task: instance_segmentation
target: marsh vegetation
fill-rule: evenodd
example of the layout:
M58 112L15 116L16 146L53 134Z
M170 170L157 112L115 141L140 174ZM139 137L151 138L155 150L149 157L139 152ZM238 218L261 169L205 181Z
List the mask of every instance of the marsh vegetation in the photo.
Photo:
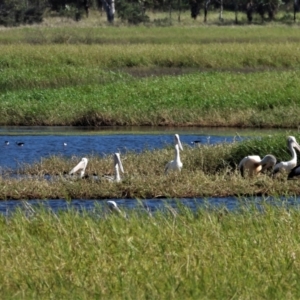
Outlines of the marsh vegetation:
M235 213L222 210L212 211L201 209L193 212L183 207L176 211L171 208L152 217L144 212L133 211L127 212L127 219L116 215L103 215L103 210L99 209L91 213L80 213L73 211L61 212L56 215L38 208L31 208L25 212L17 212L9 218L0 217L0 241L1 285L0 289L1 295L7 299L16 298L34 298L45 299L51 297L68 299L81 298L122 298L157 299L240 298L295 299L299 298L299 234L300 224L299 211L262 204L259 209L251 205Z
M99 126L108 125L219 126L297 128L299 111L299 69L300 55L298 49L299 40L297 27L251 27L192 28L178 27L149 29L144 27L128 28L123 27L95 28L19 28L3 30L0 39L0 65L1 69L0 90L1 125L84 125Z
M68 20L63 28L48 23L47 29L42 26L2 29L0 39L0 108L1 114L0 125L140 125L223 126L297 128L299 123L299 65L300 63L298 26L209 26L178 26L153 28L139 27L91 27ZM147 213L127 212L128 219L115 215L104 215L101 210L90 213L70 211L54 214L42 209L34 208L5 217L0 216L0 254L1 272L0 293L3 298L62 298L159 299L240 298L299 299L299 210L263 205L258 207L249 205L237 212L202 209L192 212L182 206L178 211L170 208L151 217ZM230 144L186 146L181 154L183 165L181 173L164 174L164 165L174 157L173 146L161 150L121 153L125 172L120 183L101 182L94 180L66 180L63 172L68 172L82 159L57 156L44 158L32 165L24 165L16 172L4 169L0 178L0 199L50 199L167 198L225 196L291 196L300 195L298 181L287 181L287 173L275 179L266 174L243 179L235 167L244 156L274 154L278 160L287 160L291 157L286 148L286 135L295 135L299 141L298 133L288 133ZM88 155L87 175L109 173L113 171L112 158Z

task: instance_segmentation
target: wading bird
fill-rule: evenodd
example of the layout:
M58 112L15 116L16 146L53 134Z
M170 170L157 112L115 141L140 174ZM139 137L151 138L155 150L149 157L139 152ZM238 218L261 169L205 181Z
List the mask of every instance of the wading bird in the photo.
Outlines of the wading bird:
M121 182L121 179L119 171L119 168L121 172L124 173L124 171L122 163L120 157L120 153L116 153L113 155L114 171L114 176L103 175L102 177L107 180L111 182Z
M178 134L175 134L174 138L175 140L175 156L174 160L171 161L167 163L167 164L165 167L165 174L166 174L170 171L181 171L181 169L183 165L180 159L180 150L183 150L180 139Z
M86 158L82 158L82 159L69 173L69 175L72 175L78 171L81 170L80 172L80 176L78 177L83 178L84 176L85 170L87 166L88 162L88 159Z
M300 165L299 165L295 167L290 171L290 173L288 175L288 180L293 179L300 178L299 175L300 177Z
M196 145L197 145L201 144L201 140L195 140L191 142L191 144Z
M127 216L126 212L122 212L119 208L116 202L112 200L108 200L110 201L107 201L107 203L110 213L114 213L122 216L126 219L127 219Z
M117 204L115 201L110 200L108 201L107 202L108 206L110 211L112 212L116 212L121 214L122 213Z
M296 140L294 136L289 136L287 139L287 145L290 152L292 156L292 158L290 161L282 162L279 163L275 165L273 173L274 175L280 171L291 172L292 169L296 167L297 163L297 155L295 150L296 148L299 152L300 151L300 147Z
M238 167L243 178L244 176L245 178L245 172L247 172L250 177L257 175L261 172L270 168L274 167L276 163L276 159L274 155L268 154L262 160L259 155L258 157L257 155L249 156L244 157L240 162Z

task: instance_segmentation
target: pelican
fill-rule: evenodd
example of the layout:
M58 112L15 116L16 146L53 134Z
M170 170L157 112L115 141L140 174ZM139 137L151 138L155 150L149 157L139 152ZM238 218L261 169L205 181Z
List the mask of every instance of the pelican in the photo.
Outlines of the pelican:
M292 179L299 178L300 172L300 165L299 165L295 167L290 171L290 173L288 175L288 180Z
M273 155L269 154L262 159L261 160L260 156L255 155L249 156L244 157L240 162L238 167L241 173L242 177L245 177L245 171L247 170L250 177L251 177L260 173L261 172L270 168L273 168L276 163L276 159Z
M297 155L295 149L295 148L299 151L300 151L300 147L296 140L294 136L289 136L287 139L287 144L291 154L292 154L292 159L289 161L285 162L281 162L275 165L274 169L273 174L275 174L281 171L284 171L289 172L294 168L296 167L297 163Z
M110 211L113 212L115 212L122 213L117 204L115 201L110 200L108 201L107 202L108 206Z
M75 173L79 170L81 170L80 174L80 178L83 178L84 176L85 170L87 166L88 162L88 159L86 158L82 158L82 159L69 173L69 175L73 175Z
M180 150L183 150L180 139L178 134L175 134L174 139L175 137L175 156L174 160L171 161L167 163L167 164L165 167L165 174L166 174L170 171L181 171L181 169L183 165L180 159Z
M114 169L115 171L114 176L102 175L104 176L102 177L111 182L121 182L121 176L120 178L119 168L123 174L124 172L124 171L122 163L120 157L120 153L116 153L113 155Z
M107 201L107 202L109 210L111 213L115 213L120 215L124 217L126 219L127 219L127 215L126 212L122 212L119 208L116 202L112 200L111 200Z

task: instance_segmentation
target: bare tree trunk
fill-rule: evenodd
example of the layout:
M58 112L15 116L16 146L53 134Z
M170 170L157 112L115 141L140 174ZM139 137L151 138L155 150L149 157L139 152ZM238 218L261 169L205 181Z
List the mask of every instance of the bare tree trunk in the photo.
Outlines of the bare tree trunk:
M181 0L178 0L178 22L182 21L181 20Z
M103 0L103 5L106 12L107 17L107 21L110 23L113 23L114 19L115 9L115 5L114 0Z
M219 20L223 22L223 0L220 0L220 9L219 16Z
M210 2L210 0L206 0L205 2L204 11L204 22L208 21L207 20L208 6Z
M300 0L294 0L294 22L296 22L296 14L299 9L299 2L298 1Z
M172 5L171 0L169 2L169 21L171 25L172 19Z
M89 15L89 5L88 0L84 0L83 2L84 8L86 15L87 19Z
M235 24L238 24L238 4L237 0L235 0Z
M248 3L247 4L246 10L248 22L251 23L253 18L253 6L254 8L253 3L252 1Z

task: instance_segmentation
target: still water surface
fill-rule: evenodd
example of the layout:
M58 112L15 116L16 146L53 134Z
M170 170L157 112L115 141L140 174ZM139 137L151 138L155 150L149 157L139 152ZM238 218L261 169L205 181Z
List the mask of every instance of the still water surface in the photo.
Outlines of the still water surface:
M127 129L115 127L107 127L97 130L86 127L81 128L67 127L0 127L0 168L6 168L15 169L23 164L38 162L43 158L55 155L59 155L67 157L76 156L81 157L93 155L101 155L111 154L119 151L123 153L127 151L133 151L140 152L147 149L148 150L159 149L172 144L174 139L174 133L180 134L181 142L187 146L193 147L193 141L199 141L203 144L230 143L234 141L239 141L246 137L252 136L259 136L273 133L276 131L266 130L250 130L214 128L162 128L132 127ZM24 146L18 146L17 143L24 143Z
M57 131L45 128L33 129L25 129L16 127L0 131L0 143L1 147L0 166L3 168L15 169L22 164L27 163L39 162L43 158L53 155L59 155L67 157L75 156L82 157L88 157L91 155L102 155L111 154L119 151L123 153L127 151L133 151L140 152L147 149L148 150L159 149L172 144L174 140L174 133L178 132L180 134L181 142L187 146L193 147L193 141L199 141L203 144L212 144L237 141L242 139L243 137L239 135L223 135L217 132L211 135L194 129L184 130L177 129L177 131L166 130L154 131L134 131L122 132L118 130L103 131L72 130L69 128L57 128ZM18 143L25 143L18 147Z
M158 211L166 211L172 208L176 210L179 206L183 206L193 211L195 211L200 208L222 211L226 210L228 211L237 212L241 210L251 210L254 208L263 211L263 204L271 204L278 207L293 208L299 209L300 201L300 197L295 197L285 198L287 197L275 198L269 197L265 198L259 197L247 198L225 197L223 198L208 198L204 199L200 198L190 199L148 199L140 201L135 199L114 199L120 209L124 211L133 210L140 212L154 213ZM80 200L80 199L68 201L63 199L57 199L53 200L41 200L15 201L17 200L0 201L0 214L8 216L17 210L20 210L24 212L31 213L38 209L43 208L52 212L56 213L60 211L72 210L74 211L95 213L104 211L108 208L106 200Z

